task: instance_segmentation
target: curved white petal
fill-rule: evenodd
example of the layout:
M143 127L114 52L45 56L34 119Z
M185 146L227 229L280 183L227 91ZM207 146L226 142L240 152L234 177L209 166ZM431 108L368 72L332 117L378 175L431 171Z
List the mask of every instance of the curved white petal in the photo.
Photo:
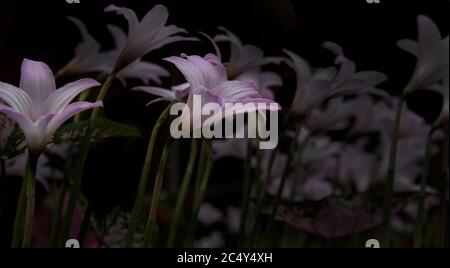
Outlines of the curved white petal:
M222 64L218 63L219 61L217 57L213 55L208 56L212 59L208 60L199 56L193 55L195 56L185 56L185 58L177 57L173 56L164 59L174 64L180 71L188 82L192 88L200 86L203 86L207 88L211 88L217 85L222 82L226 81L226 76L225 69ZM214 57L218 60L216 61L211 61Z
M47 134L51 137L58 128L67 120L71 117L78 113L82 112L86 110L100 107L104 107L102 101L99 101L94 103L88 102L77 102L70 104L62 111L56 114L48 124L47 130Z
M41 62L24 59L22 63L21 69L20 88L24 90L30 97L34 103L37 110L38 115L42 114L44 108L43 106L47 97L56 89L53 74L49 67L45 63Z
M34 117L34 106L33 102L30 97L26 92L21 89L14 86L6 83L0 82L0 99L7 103L12 108L18 112L32 118Z
M52 93L47 99L45 105L47 107L47 111L51 113L59 113L63 109L79 94L83 91L90 88L101 85L93 79L89 78L84 78L67 84Z

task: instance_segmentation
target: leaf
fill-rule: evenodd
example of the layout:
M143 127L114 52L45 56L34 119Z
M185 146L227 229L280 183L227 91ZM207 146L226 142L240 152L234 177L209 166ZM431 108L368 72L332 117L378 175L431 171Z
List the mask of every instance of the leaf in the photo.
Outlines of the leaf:
M12 158L24 152L26 148L24 141L24 136L22 132L16 123L4 114L0 114L0 157L7 159Z
M140 132L136 127L102 118L97 118L92 129L89 129L90 120L87 120L69 123L63 126L54 134L52 142L56 144L64 142L79 143L88 141L92 143L98 142L107 138L136 138L140 136Z
M319 201L285 202L278 209L276 219L285 222L290 225L310 233L329 239L340 237L364 231L375 227L381 224L382 220L382 205L383 195L373 195L365 193L356 195L350 198L342 196L331 196ZM393 206L393 213L398 212L408 204L416 200L420 196L415 192L394 193ZM270 206L265 212L270 214Z

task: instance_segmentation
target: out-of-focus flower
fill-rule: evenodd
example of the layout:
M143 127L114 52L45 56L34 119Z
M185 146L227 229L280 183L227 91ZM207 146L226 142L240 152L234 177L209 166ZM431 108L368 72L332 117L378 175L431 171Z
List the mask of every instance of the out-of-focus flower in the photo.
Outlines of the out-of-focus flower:
M241 40L232 32L223 27L218 28L225 33L223 34L219 34L214 37L214 41L219 42L228 42L230 45L230 56L228 61L225 65L227 69L227 74L230 79L238 79L236 78L248 71L256 69L264 65L271 63L278 63L282 60L280 58L272 57L264 57L263 51L259 48L253 45L247 44L243 44Z
M297 82L297 89L290 110L291 115L304 116L328 98L336 97L353 94L368 93L387 97L387 94L374 87L388 79L383 73L373 71L365 71L355 72L355 64L344 56L342 48L336 44L331 42L325 42L324 47L332 51L337 55L335 64L339 65L339 69L333 67L314 69L303 59L291 51L285 50L285 52L291 58L293 66L296 72Z
M114 12L125 17L128 22L128 32L126 41L116 63L116 70L119 70L127 66L151 51L168 44L180 41L193 41L198 40L195 38L179 36L180 33L186 33L186 30L173 25L165 26L169 15L166 7L162 5L156 5L139 21L134 11L128 8L122 7L118 7L114 5L111 5L105 8L105 12Z
M417 137L425 141L430 128L426 123L424 119L413 112L405 105L402 109L402 114L400 122L399 130L399 134L400 138L413 137ZM391 137L395 119L395 111L393 107L383 102L379 102L374 105L374 110L375 110L370 127L370 129L377 131L381 133L387 137ZM395 97L393 101L396 101Z
M254 84L245 81L229 80L227 79L225 68L216 55L212 54L208 54L204 57L182 55L182 57L170 57L165 59L174 64L181 72L189 84L188 92L187 105L183 111L179 122L184 126L189 125L189 122L203 122L203 119L199 113L197 118L191 118L191 111L193 111L193 99L195 95L200 96L202 104L209 103L215 103L224 108L226 103L239 103L243 104L250 103L258 104L262 103L266 104L266 110L276 109L280 109L279 105L275 102L261 97L256 89ZM140 90L148 93L157 95L167 99L177 99L177 91L151 87L138 87L134 90ZM220 120L234 114L253 112L258 111L256 105L253 110L246 107L242 109L228 109L226 114L220 113L219 117L213 120ZM185 91L187 86L183 86Z
M226 68L228 78L238 80L252 82L260 93L263 98L274 99L273 93L269 88L269 87L282 85L282 81L279 75L273 72L265 71L261 71L261 67L264 65L274 63L280 63L282 59L274 57L264 57L263 52L261 49L255 46L247 44L243 44L241 40L233 33L223 27L219 27L220 30L224 32L224 34L219 34L214 37L215 42L228 42L230 45L230 56L228 62L224 64Z
M73 17L68 18L75 24L81 33L82 41L75 49L75 55L72 60L61 69L60 74L80 74L90 72L99 72L104 74L108 74L112 72L116 61L121 52L124 48L126 43L127 36L119 27L112 25L106 25L113 38L116 46L112 49L107 51L100 51L100 45L98 41L93 38L82 21ZM139 58L119 71L116 75L123 85L126 85L126 78L133 78L140 79L145 85L151 81L161 83L160 78L170 75L167 71L159 65L144 61Z
M242 160L246 157L247 149L247 145L248 139L232 138L230 139L222 139L220 140L216 139L211 142L214 156L215 160L223 157L234 157ZM243 136L246 130L245 126L241 126L240 128L236 130L236 136Z
M311 131L316 134L326 131L343 129L349 125L350 121L351 109L352 105L352 101L343 102L345 101L341 98L337 98L335 99L331 99L323 110L317 109L312 110L308 117L307 116L306 124Z
M417 57L417 61L414 73L407 87L407 91L412 91L418 89L426 89L432 87L434 84L442 82L446 76L448 82L449 68L449 49L448 36L444 39L442 39L439 29L431 19L423 15L419 15L417 20L418 26L418 39L417 41L406 39L401 40L397 43L399 47Z
M201 205L198 216L198 221L204 225L209 226L215 223L222 221L222 220L224 216L222 212L211 204L209 203L205 203Z
M51 187L49 181L62 180L64 175L62 168L57 166L52 163L52 157L58 157L62 161L66 160L68 155L69 143L63 143L59 144L55 144L47 146L45 150L41 156L38 161L36 175L36 180L41 183L45 190L49 193ZM20 155L6 161L6 175L11 176L16 176L20 177L24 176L26 168L27 159L27 155L25 153Z
M194 247L197 248L221 248L225 246L225 240L223 236L223 234L218 231L213 231L212 233L207 236L203 237L199 240L195 242Z
M108 228L102 242L104 243L103 247L112 248L119 248L124 247L128 231L127 227L129 224L129 215L119 215L117 218L113 219L114 221ZM131 247L138 248L142 247L143 241L143 234L139 233L136 233Z
M228 231L230 234L234 234L238 233L240 225L240 210L239 208L230 206L231 207L227 207L226 212L226 223L228 230Z
M4 113L16 121L24 133L28 148L35 153L40 153L50 141L55 131L68 119L76 114L85 110L103 106L101 101L95 103L85 102L79 102L69 103L81 92L92 87L99 86L98 82L92 79L81 79L56 89L55 82L52 71L45 63L24 59L21 69L20 87L16 87L6 83L0 82L0 98L10 106L0 105L0 112Z
M253 83L261 96L262 97L268 99L274 100L275 98L274 94L270 87L282 86L282 81L279 75L273 72L266 71L262 72L259 68L255 68L257 69L250 70L242 74L236 78L236 80L247 81Z

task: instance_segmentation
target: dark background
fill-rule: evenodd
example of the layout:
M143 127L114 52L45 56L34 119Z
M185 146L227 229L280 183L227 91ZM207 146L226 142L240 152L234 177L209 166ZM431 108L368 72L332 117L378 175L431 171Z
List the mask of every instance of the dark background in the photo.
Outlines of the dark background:
M319 46L323 41L333 41L343 46L347 57L355 61L359 70L369 69L381 71L389 75L389 80L381 87L396 95L408 80L414 67L414 58L396 47L396 41L405 38L416 38L416 15L424 14L432 18L439 26L443 34L448 34L447 18L448 14L448 1L416 1L382 0L380 4L367 4L365 0L343 1L307 0L303 1L287 0L234 0L130 1L97 1L80 0L81 4L68 4L65 0L49 1L17 1L1 0L0 5L0 81L18 85L20 74L20 65L24 57L46 62L55 72L72 58L74 46L81 40L78 31L74 25L67 20L66 16L75 16L85 22L91 34L104 45L103 49L111 48L112 40L104 25L111 23L126 26L125 19L112 13L104 13L103 8L110 4L132 8L140 18L157 3L165 4L169 10L169 22L186 29L193 35L198 36L197 32L202 31L212 36L217 33L216 27L221 25L236 33L244 43L253 44L263 49L266 55L283 56L281 49L286 48L295 52L309 61L315 66L330 65L334 56ZM143 134L143 138L136 141L110 140L96 147L90 155L82 188L95 214L101 216L106 214L116 205L128 210L132 206L150 129L165 104L159 104L149 107L144 106L152 97L125 89L115 82L106 101L105 113L108 118L138 126ZM239 190L242 173L238 160L227 159L216 162L213 171L208 198L214 198L217 203L238 205L240 200ZM2 199L2 214L0 218L0 246L8 246L16 200L20 184L20 178L10 178L0 183L0 195ZM182 53L204 54L212 49L207 42L184 42L170 45L151 53L145 58L163 65L176 74L170 65L162 62L161 58ZM430 121L436 117L442 101L439 95L428 92L419 92L409 98L409 106ZM278 70L286 83L277 93L278 100L284 107L290 104L295 86L295 78L291 70L279 66ZM184 156L188 147L182 141L177 149L181 157L172 159L169 166L172 177L179 178L184 169ZM232 199L221 196L228 188L236 193ZM170 181L169 189L176 189L177 182ZM174 81L164 80L165 85L180 81L176 76ZM138 81L130 81L129 86L139 85Z

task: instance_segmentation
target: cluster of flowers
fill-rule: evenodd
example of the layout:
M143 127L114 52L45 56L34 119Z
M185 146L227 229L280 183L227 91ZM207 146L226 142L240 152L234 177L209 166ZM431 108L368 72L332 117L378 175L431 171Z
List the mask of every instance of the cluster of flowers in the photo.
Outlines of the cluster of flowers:
M128 78L140 79L144 85L133 88L159 97L151 101L185 102L190 109L194 95L200 95L204 103L213 102L223 107L226 103L277 103L273 88L282 87L283 81L278 74L269 70L270 66L282 64L290 66L296 74L297 85L292 103L286 110L281 141L275 149L255 152L255 139L227 139L202 142L200 164L204 170L196 184L195 192L199 199L194 202L193 218L203 214L201 206L212 163L207 156L212 153L215 159L230 155L245 160L246 169L250 170L244 181L244 196L240 211L239 233L244 244L253 246L255 231L261 229L259 218L263 213L270 216L261 246L271 240L274 222L280 220L306 231L330 238L364 230L386 222L392 223L391 214L397 209L392 198L393 192L422 192L420 204L408 208L412 218L420 217L421 207L434 204L423 197L444 191L427 187L427 171L422 171L433 154L437 143L448 139L448 131L442 135L443 126L448 123L448 37L443 40L436 25L426 16L418 16L418 40L400 40L397 46L417 57L416 67L411 79L400 97L394 97L377 87L388 79L385 74L375 71L358 71L354 62L345 56L343 48L332 42L323 43L323 47L335 55L335 62L328 67L314 67L292 51L284 50L286 57L266 57L260 48L242 42L237 36L223 27L219 28L220 33L213 37L204 35L214 48L214 52L203 56L191 55L171 56L163 59L173 64L184 76L186 83L169 87L147 86L151 83L162 84L161 78L171 75L164 67L141 59L148 53L170 43L185 41L200 41L196 38L185 36L187 31L174 25L167 25L168 11L163 5L154 6L140 21L131 9L110 5L104 12L116 12L128 21L128 33L114 25L106 25L116 44L112 50L104 51L80 19L69 18L81 32L82 41L76 48L74 58L57 73L56 77L97 73L105 77L96 102L72 101L84 90L100 86L96 80L89 78L80 79L56 89L54 75L45 63L25 59L22 64L19 88L0 81L0 112L16 122L24 134L28 157L10 159L4 168L9 175L25 175L23 205L18 207L19 220L26 218L14 228L24 229L23 236L13 237L13 244L22 239L23 246L30 246L34 204L34 178L46 184L46 177L56 175L46 164L49 149L68 159L70 146L66 144L51 146L55 133L72 116L92 108L91 127L95 124L102 101L112 82L116 78L126 87ZM142 238L144 247L154 243L154 227L167 150L162 153L147 224L143 236L137 233L154 145L154 139L160 126L158 121L151 138L134 208L121 246L131 246L136 236ZM341 196L356 196L385 189L385 204L371 214L379 216L361 223L360 215L353 215L335 202L327 208L319 222L301 212L289 209L286 202L320 201ZM442 113L431 126L403 104L407 94L422 89L433 90L443 94ZM187 167L186 174L173 217L168 245L173 245L177 222L196 159L196 151ZM14 122L1 116L1 141L3 145L13 131ZM81 146L76 161L84 162L89 146ZM220 48L225 42L230 47L229 59L223 59ZM187 246L192 245L195 223L190 225ZM70 194L76 204L79 189L75 188ZM274 197L272 204L265 207L267 197ZM417 184L417 178L422 172L425 180ZM160 119L165 120L168 114L164 111ZM282 148L281 144L288 144L289 149ZM193 143L192 150L197 150L197 144ZM246 131L244 127L235 131Z

